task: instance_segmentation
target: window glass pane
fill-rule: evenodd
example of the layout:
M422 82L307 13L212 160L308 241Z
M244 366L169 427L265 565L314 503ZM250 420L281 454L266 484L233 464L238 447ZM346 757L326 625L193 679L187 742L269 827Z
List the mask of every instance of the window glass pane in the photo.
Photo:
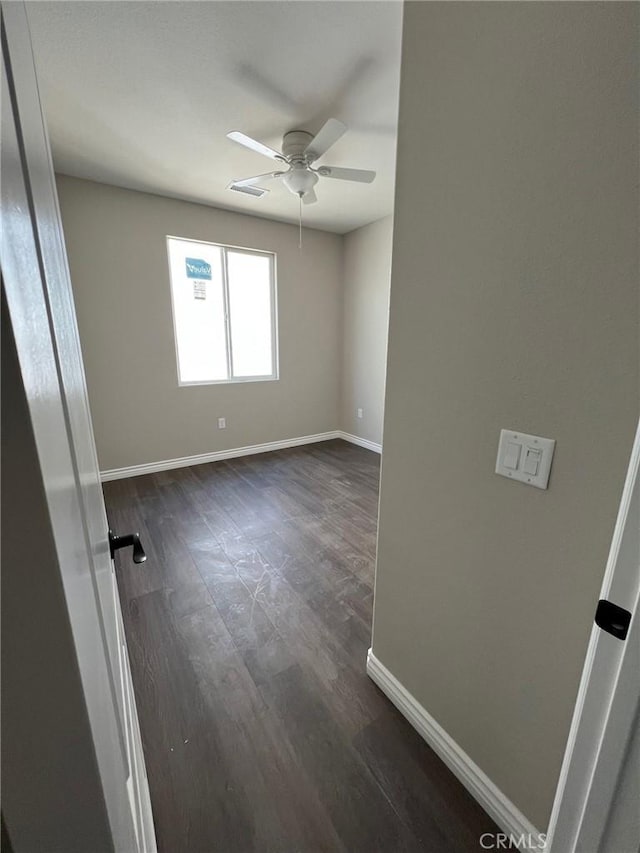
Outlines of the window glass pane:
M271 376L274 371L272 348L272 313L271 262L268 256L228 250L227 255L230 325L233 372L234 377Z
M180 382L190 382L223 380L228 379L222 274L222 253L220 248L209 244L169 238L168 243L175 330Z

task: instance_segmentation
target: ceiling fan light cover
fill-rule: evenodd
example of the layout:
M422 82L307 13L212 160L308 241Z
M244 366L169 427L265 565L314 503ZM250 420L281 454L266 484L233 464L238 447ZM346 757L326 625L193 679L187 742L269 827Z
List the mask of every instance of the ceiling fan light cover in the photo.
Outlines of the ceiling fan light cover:
M312 189L318 181L318 176L314 173L305 169L294 169L284 175L282 179L287 188L294 194L299 196L303 196Z

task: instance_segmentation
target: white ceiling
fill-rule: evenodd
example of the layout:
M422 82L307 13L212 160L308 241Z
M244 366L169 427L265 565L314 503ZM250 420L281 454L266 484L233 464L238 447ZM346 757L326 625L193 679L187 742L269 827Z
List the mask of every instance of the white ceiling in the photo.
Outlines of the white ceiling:
M331 115L347 123L349 130L318 163L377 170L377 178L371 186L324 179L316 186L318 204L303 207L304 223L310 226L343 233L392 213L399 81L402 6L401 2L312 0L162 2L45 1L28 4L36 57L57 171L70 175L296 223L299 201L279 182L271 184L271 193L257 200L227 190L230 180L273 171L273 162L226 139L225 133L236 128L280 150L283 133L294 128L316 132Z

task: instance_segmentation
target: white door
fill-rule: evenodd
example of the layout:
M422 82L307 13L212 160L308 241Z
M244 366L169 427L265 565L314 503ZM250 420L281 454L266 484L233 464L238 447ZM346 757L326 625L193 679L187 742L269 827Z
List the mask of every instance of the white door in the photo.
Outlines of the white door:
M3 33L2 103L2 267L3 282L44 485L112 837L116 853L143 853L156 850L148 788L113 563L110 554L107 519L103 500L48 137L40 103L26 12L23 2L1 3Z
M640 848L640 734L638 730L640 706L640 618L638 611L640 588L640 427L639 423L600 596L598 624L593 627L550 823L547 843L550 853L637 853Z

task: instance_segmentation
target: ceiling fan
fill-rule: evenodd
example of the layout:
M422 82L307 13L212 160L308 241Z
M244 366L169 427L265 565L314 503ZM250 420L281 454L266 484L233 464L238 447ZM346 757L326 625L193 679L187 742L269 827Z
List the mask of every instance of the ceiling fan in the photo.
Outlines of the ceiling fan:
M312 164L326 153L331 146L341 138L347 129L345 124L331 117L315 136L305 131L293 130L283 136L282 153L238 131L233 131L227 134L228 138L245 147L282 163L287 168L256 176L232 181L228 188L235 189L255 186L274 179L281 179L285 186L305 204L314 204L317 200L314 188L320 177L364 183L371 183L376 176L375 171L328 166L313 168Z

